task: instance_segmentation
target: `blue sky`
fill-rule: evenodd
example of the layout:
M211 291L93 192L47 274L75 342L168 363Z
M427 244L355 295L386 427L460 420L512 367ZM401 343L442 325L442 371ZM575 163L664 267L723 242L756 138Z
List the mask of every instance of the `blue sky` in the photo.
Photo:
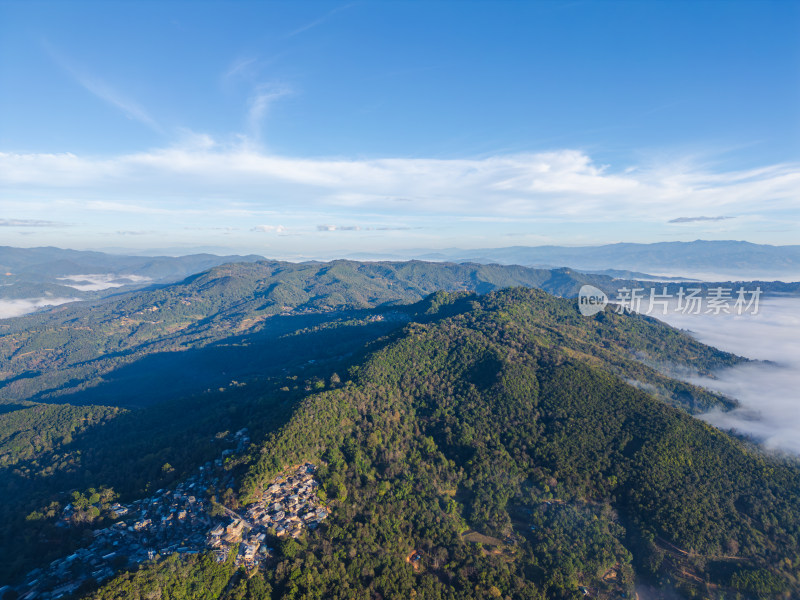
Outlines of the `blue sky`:
M326 256L397 249L727 239L779 244L800 243L800 6L797 2L717 2L101 2L0 1L0 245L106 248L216 247L275 256Z

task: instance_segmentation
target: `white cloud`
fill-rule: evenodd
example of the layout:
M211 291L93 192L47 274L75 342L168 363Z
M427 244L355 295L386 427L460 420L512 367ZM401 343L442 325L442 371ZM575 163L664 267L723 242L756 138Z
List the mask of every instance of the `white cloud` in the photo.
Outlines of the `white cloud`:
M796 164L774 165L758 171L720 173L686 161L654 167L600 164L585 152L568 149L542 153L512 154L472 159L396 158L355 159L341 158L298 158L266 153L247 143L234 145L218 142L207 135L186 133L178 145L103 158L69 154L0 153L0 213L23 219L71 222L71 228L45 230L32 228L40 245L103 247L117 231L156 231L184 245L209 243L189 230L234 226L244 233L214 243L237 244L237 251L277 254L298 253L317 256L316 251L374 251L375 247L483 247L495 245L502 235L525 235L525 242L582 244L621 241L651 241L667 228L687 230L686 235L720 237L775 243L777 238L760 230L800 227L797 210L800 169ZM679 215L725 215L737 218L714 223L699 232L698 226L666 224ZM316 232L316 224L362 227L359 235L325 235ZM285 226L292 233L273 231L266 248L264 231L251 231L257 225ZM393 233L376 242L377 226L404 227L415 231ZM144 248L146 236L126 236L125 243ZM311 245L301 245L301 236Z
M203 217L213 213L230 218L243 215L294 215L324 213L385 221L398 215L411 219L447 217L449 222L524 220L594 223L603 222L648 223L659 226L681 214L731 215L731 227L752 228L757 219L789 226L798 219L796 210L800 185L800 165L779 164L756 170L718 172L683 161L655 168L600 165L582 151L567 149L541 153L515 154L476 159L390 158L379 159L297 158L264 153L246 145L225 146L204 135L190 135L183 145L101 159L73 154L36 154L0 153L0 207L30 218L61 216L79 221L79 215L117 214ZM251 113L255 127L277 91L272 90L255 100Z
M257 225L250 230L256 232L269 233L275 233L279 234L284 233L287 231L285 227L281 225L274 226L272 225Z
M350 231L358 232L363 231L407 231L413 229L422 229L423 227L419 226L415 227L403 226L397 226L377 225L373 226L351 225L336 225L324 224L322 225L317 225L315 229L319 232Z

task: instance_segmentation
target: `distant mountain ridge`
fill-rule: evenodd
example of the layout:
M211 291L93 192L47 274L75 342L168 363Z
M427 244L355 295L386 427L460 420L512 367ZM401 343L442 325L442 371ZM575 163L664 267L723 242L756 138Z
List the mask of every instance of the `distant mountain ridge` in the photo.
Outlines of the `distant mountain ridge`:
M410 250L396 255L420 260L461 261L485 263L514 264L543 267L568 267L573 269L594 271L612 269L658 275L665 274L719 273L734 278L748 279L784 275L794 275L800 278L800 245L776 246L739 241L716 241L697 240L690 242L624 243L578 247L556 246L517 246L498 248L466 249L452 248L440 250ZM354 259L367 255L353 255Z
M407 260L533 267L541 271L570 270L622 280L653 280L698 279L708 281L741 280L767 280L800 281L800 246L774 246L731 241L697 241L691 242L665 242L649 244L624 243L589 247L567 247L555 246L490 248L470 250L454 248L432 251L422 249L403 251L396 254L352 254L351 258L384 263L394 260ZM67 301L97 299L156 284L171 283L227 263L249 263L267 260L259 255L220 255L204 253L181 256L158 256L126 255L48 247L24 248L0 246L0 303L33 301L29 310L12 312L14 316L46 304L59 304ZM529 285L524 281L509 281L508 285ZM565 295L562 290L549 289L554 294ZM10 316L0 311L0 318Z
M264 259L256 255L241 256L237 255L219 256L211 254L197 254L177 257L165 256L130 256L47 247L23 248L0 246L0 299L19 299L44 297L86 299L101 297L115 292L124 287L128 289L154 283L163 283L180 280L189 275L229 262L250 262Z

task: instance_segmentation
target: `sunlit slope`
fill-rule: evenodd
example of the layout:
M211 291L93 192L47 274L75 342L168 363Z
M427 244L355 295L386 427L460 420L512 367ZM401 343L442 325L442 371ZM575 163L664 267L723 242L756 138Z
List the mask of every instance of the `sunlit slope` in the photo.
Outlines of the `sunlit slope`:
M399 597L423 589L434 597L482 598L497 590L512 597L558 597L582 585L609 592L631 590L634 574L653 583L673 585L688 595L700 590L719 598L738 591L746 597L785 597L798 591L795 569L800 531L800 469L767 457L616 377L607 363L576 354L569 333L570 303L536 291L516 289L469 301L454 315L439 322L410 325L399 340L375 354L342 389L309 398L282 432L272 437L261 450L242 491L247 498L281 465L316 456L327 461L325 488L340 504L328 529L309 538L307 550L267 577L277 590L300 597L316 597L323 588L331 598L347 597L350 589L368 590L364 597ZM460 536L468 529L505 542L502 553L488 552ZM410 551L420 548L434 558L419 572L404 561ZM612 327L622 336L631 324L621 317ZM613 584L600 578L612 568L618 572ZM553 319L564 324L558 334L549 329ZM293 579L297 569L314 577Z

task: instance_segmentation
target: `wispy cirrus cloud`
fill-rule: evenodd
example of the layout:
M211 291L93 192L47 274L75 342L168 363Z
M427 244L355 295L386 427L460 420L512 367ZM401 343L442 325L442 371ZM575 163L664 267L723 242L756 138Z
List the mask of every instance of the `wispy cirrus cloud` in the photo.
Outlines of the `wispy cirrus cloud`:
M62 52L56 49L52 44L45 42L44 47L56 64L86 90L101 100L121 111L125 116L138 122L159 134L163 134L164 130L158 122L136 101L112 86L102 78L94 74L90 74L86 68L78 65L71 60Z
M250 140L258 142L261 138L262 130L264 121L272 104L277 100L293 93L291 88L286 85L278 83L265 83L257 86L248 103L247 122L247 130Z
M80 74L75 74L76 80L88 91L100 99L120 110L129 118L135 120L149 128L157 133L163 134L164 130L148 112L135 101L127 97L104 81L98 78Z
M243 56L235 59L228 67L222 76L223 80L228 80L240 77L251 72L257 62L257 58L254 56Z
M316 226L317 231L322 232L347 231L407 231L413 229L422 229L422 227L396 226L373 226L351 225L334 225L325 224Z
M680 217L669 220L668 223L677 223L675 224L683 223L706 222L717 222L732 219L735 217L723 216L708 217L706 216L700 216L696 217Z
M334 15L353 6L353 4L344 4L329 11L320 17L302 25L292 30L285 34L284 38L290 38L305 32L324 23Z
M48 227L63 227L68 226L64 223L54 221L35 219L14 219L0 218L0 227L29 227L33 228Z

